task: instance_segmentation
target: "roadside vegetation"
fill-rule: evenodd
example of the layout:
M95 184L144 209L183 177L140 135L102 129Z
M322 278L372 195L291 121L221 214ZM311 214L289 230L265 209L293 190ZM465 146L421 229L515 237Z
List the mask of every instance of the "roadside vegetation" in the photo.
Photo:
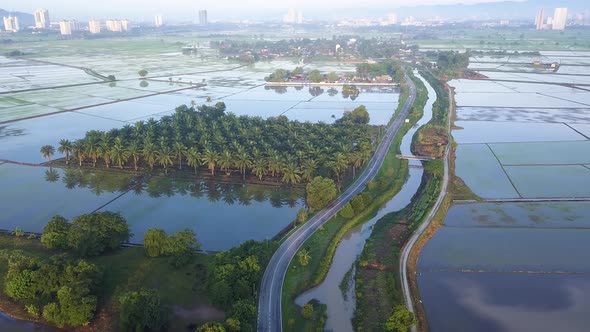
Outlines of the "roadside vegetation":
M200 245L192 231L184 230L170 235L159 229L149 229L144 238L145 247L121 248L131 235L127 223L118 213L105 212L78 216L71 222L58 215L49 221L41 236L23 233L19 228L11 234L0 234L0 310L14 317L77 330L105 331L184 330L203 330L203 325L217 324L230 331L256 331L256 293L265 267L278 245L274 242L261 242L249 241L234 249L214 255L197 254Z
M365 190L354 198L331 220L326 223L321 229L308 239L300 251L307 251L311 256L308 265L302 265L300 261L293 260L287 273L283 287L283 326L291 330L323 330L325 319L305 319L302 315L302 309L294 303L295 298L304 291L318 285L323 281L331 266L333 257L338 245L348 230L373 218L380 207L399 192L406 178L408 170L408 162L396 157L403 137L408 130L422 115L422 111L427 99L427 93L423 85L417 84L417 98L409 116L410 122L403 125L392 143L384 162L376 177L367 186ZM407 89L404 85L398 111L402 108L408 94Z

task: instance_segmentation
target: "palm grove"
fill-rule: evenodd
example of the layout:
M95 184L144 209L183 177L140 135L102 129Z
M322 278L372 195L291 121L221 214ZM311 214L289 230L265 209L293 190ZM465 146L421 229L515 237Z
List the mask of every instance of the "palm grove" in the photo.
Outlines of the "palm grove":
M135 170L161 168L167 173L171 168L189 167L197 174L202 166L212 177L220 172L226 175L239 174L243 179L247 179L295 185L302 182L310 182L316 176L331 177L340 187L345 176L350 173L354 178L357 169L365 164L370 159L377 137L378 129L369 125L369 115L364 105L346 113L333 124L290 121L284 116L266 119L258 117L240 116L225 112L225 103L218 103L214 106L205 105L197 107L179 106L173 115L163 117L158 121L151 119L105 132L93 130L86 133L85 137L74 142L64 139L59 142L58 152L65 154L66 164L75 159L80 166L129 168ZM56 149L47 144L41 148L42 155L50 161Z

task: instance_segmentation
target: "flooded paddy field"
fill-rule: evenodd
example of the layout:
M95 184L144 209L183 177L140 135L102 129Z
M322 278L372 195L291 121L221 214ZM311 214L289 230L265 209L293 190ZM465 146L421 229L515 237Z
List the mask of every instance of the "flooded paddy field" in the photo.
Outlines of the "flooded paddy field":
M586 314L590 308L590 302L585 300L590 290L590 264L580 255L588 250L590 235L590 202L559 202L555 203L493 203L461 204L453 206L446 217L444 225L422 251L418 264L418 283L431 331L463 330L492 331L516 331L545 330L554 323L569 327L567 331L585 331L589 320Z
M590 321L590 299L583 294L590 294L590 274L532 274L510 273L469 273L447 272L421 272L418 277L423 302L425 306L430 330L434 332L439 331L477 331L488 332L503 331L516 332L539 331L586 331Z
M272 238L295 219L298 209L303 206L302 191L285 188L239 184L225 184L192 176L155 176L103 171L33 167L4 164L0 166L0 186L5 189L0 194L3 212L0 216L1 228L11 230L18 226L25 231L42 232L44 226L53 216L58 214L70 219L81 214L105 210L121 213L128 220L132 234L131 243L141 243L147 229L155 227L171 232L188 228L194 230L204 250L220 251L229 249L251 239L260 240ZM24 210L22 202L27 202L28 207Z
M590 202L577 202L572 200L590 198L590 135L590 90L590 58L586 52L542 52L541 56L477 58L473 69L489 78L478 80L455 80L448 83L455 88L457 107L456 120L453 135L457 143L455 173L479 198L508 200L500 203L455 204L449 211L443 226L425 246L418 260L418 284L427 315L430 331L464 330L483 331L549 331L554 330L587 331L590 302L585 300L590 292L590 265L582 255L590 249ZM561 61L563 73L522 72L526 61ZM511 199L553 199L573 199L561 202L510 202Z
M168 179L155 175L120 174L100 171L79 171L75 165L68 169L23 166L12 163L40 164L45 161L39 151L41 145L50 144L56 146L63 137L72 141L83 137L88 130L107 130L169 115L180 105L226 103L227 113L267 118L284 115L291 120L332 123L346 111L365 104L374 125L386 124L398 107L399 90L395 87L362 87L359 96L342 95L342 87L265 87L264 77L279 68L292 69L301 64L286 59L246 65L221 59L217 51L208 47L210 38L193 35L167 37L162 40L146 38L36 42L28 44L26 59L0 58L0 160L11 161L0 165L0 184L3 188L0 221L3 229L21 228L26 231L40 232L52 216L60 214L69 219L84 213L107 210L121 212L131 226L132 242L141 242L146 229L157 227L172 232L186 228L194 229L204 250L226 250L250 239L259 240L270 239L286 227L304 204L302 190L237 183L225 185L223 175L214 179L196 178L190 174ZM334 70L342 74L356 71L354 64L322 63L305 64L306 69ZM180 52L179 41L200 44L197 56L187 56ZM145 68L149 74L142 79L137 72ZM117 81L109 82L103 78L115 74ZM32 208L23 209L23 201ZM54 158L63 157L57 152Z

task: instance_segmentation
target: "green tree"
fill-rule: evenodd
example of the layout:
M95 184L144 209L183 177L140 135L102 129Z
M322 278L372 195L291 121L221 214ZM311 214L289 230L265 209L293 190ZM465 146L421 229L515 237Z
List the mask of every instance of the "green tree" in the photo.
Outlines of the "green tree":
M307 220L308 216L307 210L304 208L300 208L297 214L296 221L298 224L302 224L303 223Z
M148 75L148 71L144 69L141 69L138 73L139 76L142 77L142 78L147 76Z
M168 237L164 230L153 228L148 229L144 236L144 248L148 257L157 257L162 256L166 254L168 249Z
M336 198L338 192L335 185L334 181L331 179L320 177L315 177L311 182L307 184L306 189L306 200L311 212L318 211L322 209L330 202Z
M167 324L169 317L169 311L162 303L160 296L154 289L141 289L138 291L132 291L124 293L119 299L120 307L120 319L121 327L127 331L140 331L151 330L155 331L160 330Z
M109 153L111 158L115 164L116 162L120 169L123 169L123 164L127 162L130 158L131 154L123 145L122 141L120 137L117 137L114 144Z
M182 162L183 158L187 153L187 149L181 142L177 141L173 143L173 153L175 157L178 161L178 167L180 171L182 168Z
M167 246L167 252L172 258L172 265L175 267L181 267L186 265L191 262L194 257L196 251L200 249L200 243L197 241L195 233L191 229L187 229L182 231L177 232L172 235L168 237Z
M227 329L227 330L236 332L241 330L241 325L239 320L235 318L229 318L225 321L225 325Z
M340 211L339 213L342 217L346 219L350 219L354 217L355 213L350 203L348 203L344 205L344 206Z
M308 74L308 79L310 82L317 83L324 81L324 77L320 72L319 70L315 69L313 70L311 70Z
M72 142L66 139L62 139L59 141L59 145L58 152L66 155L66 166L69 162L71 152L72 154L73 147Z
M304 305L301 311L301 314L303 318L307 320L311 320L313 318L314 312L314 308L312 304L310 303L308 303Z
M222 324L214 322L210 322L203 325L196 329L196 332L226 332L226 330Z
M132 142L126 149L129 156L133 161L135 171L139 170L138 169L138 163L141 157L142 153L140 148L137 142Z
M94 315L94 311L96 310L97 300L96 296L88 295L88 289L73 288L66 286L62 286L57 293L57 302L50 303L43 308L43 317L49 321L54 323L60 327L68 326L79 326L88 324Z
M41 238L41 242L46 248L51 249L56 249L65 250L69 248L68 237L70 226L68 222L64 217L57 215L52 218L47 224L44 228Z
M193 147L192 147L187 151L186 156L187 162L189 166L194 168L195 175L196 173L197 175L198 167L201 162L202 157L200 153L197 148Z
M392 314L387 320L385 324L387 332L388 331L405 332L417 323L417 321L413 313L408 310L406 306L402 305L395 306Z
M48 160L50 163L52 156L53 156L55 152L55 148L53 146L49 145L45 145L41 147L40 151L43 157L44 158Z
M100 213L88 214L76 217L72 223L68 235L68 241L71 247L82 257L96 256L107 250L111 250L119 248L123 242L128 241L131 234L126 220L119 213L105 212Z
M166 174L167 174L168 165L169 166L173 164L173 156L174 158L173 152L170 148L166 146L162 146L160 150L156 153L158 163L162 166L163 166Z
M300 265L302 266L306 266L308 265L311 258L310 252L307 249L303 248L297 253Z
M142 150L142 158L147 162L152 170L158 157L156 148L154 144L150 142L149 142L145 144Z
M219 157L218 153L211 149L206 149L202 157L202 159L203 163L207 164L208 168L212 175L215 175L215 169L219 159Z
M331 82L336 82L339 78L339 76L334 72L330 72L327 76L328 81Z

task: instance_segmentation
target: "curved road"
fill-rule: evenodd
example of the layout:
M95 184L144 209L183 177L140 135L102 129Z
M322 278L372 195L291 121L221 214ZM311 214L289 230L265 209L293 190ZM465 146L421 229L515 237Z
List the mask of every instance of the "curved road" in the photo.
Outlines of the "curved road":
M410 312L414 313L414 308L410 290L407 268L409 256L412 249L419 238L430 224L443 201L447 193L449 174L449 157L451 145L449 141L446 147L444 161L444 174L442 187L438 198L430 213L427 218L414 233L403 249L400 261L400 278L402 285L403 296L405 297L406 305ZM453 101L451 91L449 88L449 107L447 128L449 137L451 133L450 121L452 114L452 105ZM411 328L411 332L416 332L417 330L416 325Z
M358 178L343 194L321 211L295 232L282 244L272 257L265 271L260 287L257 331L282 332L282 310L281 305L282 287L287 270L291 261L304 242L329 220L348 202L358 194L364 190L367 183L374 178L381 166L395 136L407 117L416 97L416 86L406 75L405 79L409 89L409 96L402 110L388 128L382 140L364 171Z

